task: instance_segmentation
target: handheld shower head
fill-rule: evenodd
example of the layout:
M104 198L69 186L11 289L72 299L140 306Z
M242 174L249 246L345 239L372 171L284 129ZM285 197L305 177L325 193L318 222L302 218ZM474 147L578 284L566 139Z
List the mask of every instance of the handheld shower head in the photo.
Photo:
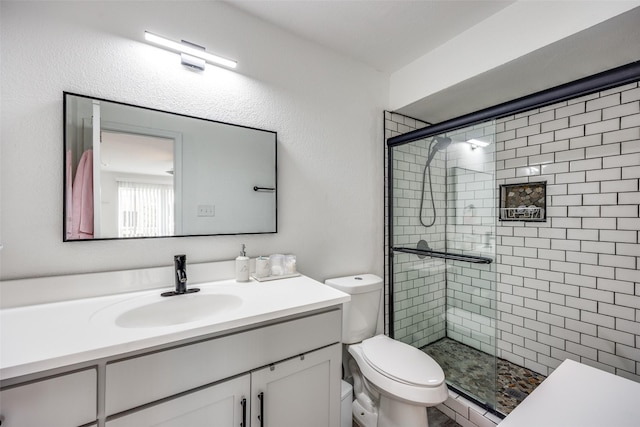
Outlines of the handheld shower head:
M437 136L432 140L432 144L435 142L428 157L425 167L428 167L438 151L445 150L452 142L451 138L447 137L441 137Z
M427 159L423 172L419 219L421 224L426 227L430 227L435 224L436 219L436 215L435 203L433 197L433 193L431 177L431 171L430 164L438 151L445 150L452 142L451 138L436 136L431 141L429 145L430 152ZM424 194L427 169L429 172L429 186L431 198L431 203L434 215L432 219L428 224L423 221L423 216L422 216L424 201Z
M452 142L451 138L447 137L435 137L436 144L433 148L433 151L438 151L446 149L451 143Z

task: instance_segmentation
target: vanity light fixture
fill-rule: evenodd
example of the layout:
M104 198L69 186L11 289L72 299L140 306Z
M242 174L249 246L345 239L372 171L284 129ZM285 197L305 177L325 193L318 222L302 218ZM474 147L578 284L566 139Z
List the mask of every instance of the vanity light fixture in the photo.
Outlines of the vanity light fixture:
M489 145L490 145L490 143L476 139L472 139L465 141L470 144L472 149L474 150L479 147L485 147Z
M206 52L205 48L201 46L185 41L177 42L149 32L145 30L145 39L150 42L166 48L170 50L180 52L183 65L200 70L204 70L205 66L205 61L217 65L221 65L230 68L235 69L237 65L236 61L231 60Z

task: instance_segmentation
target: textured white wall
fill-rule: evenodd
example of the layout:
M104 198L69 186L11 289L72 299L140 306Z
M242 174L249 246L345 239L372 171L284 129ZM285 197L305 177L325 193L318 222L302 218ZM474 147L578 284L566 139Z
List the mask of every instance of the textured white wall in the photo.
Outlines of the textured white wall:
M235 258L242 242L247 244L250 256L280 252L297 254L300 270L316 279L365 271L383 274L383 186L382 113L388 99L388 76L271 27L219 2L0 2L1 113L1 226L0 230L2 279L168 265L176 253L186 253L191 263ZM139 105L278 131L279 233L272 235L152 239L62 243L63 147L62 94L65 90ZM177 55L144 43L144 30L205 45L209 50L239 60L238 73L210 66L203 73L192 72L181 66Z

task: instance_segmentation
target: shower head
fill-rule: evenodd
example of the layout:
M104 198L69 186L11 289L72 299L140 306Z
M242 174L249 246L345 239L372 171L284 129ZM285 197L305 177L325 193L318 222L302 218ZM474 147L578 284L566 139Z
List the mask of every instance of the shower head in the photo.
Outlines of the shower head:
M438 151L445 150L452 142L451 138L447 137L440 137L438 136L433 138L432 143L435 143L429 155L426 163L425 168L428 167Z
M451 138L447 137L435 137L436 145L433 147L433 151L440 151L446 149L451 143L452 142Z

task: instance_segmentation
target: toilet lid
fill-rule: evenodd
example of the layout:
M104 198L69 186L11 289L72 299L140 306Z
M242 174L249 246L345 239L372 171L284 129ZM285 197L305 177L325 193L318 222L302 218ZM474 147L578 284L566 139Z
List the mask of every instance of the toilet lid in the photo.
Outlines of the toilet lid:
M409 345L392 339L384 335L378 335L362 342L362 350L364 358L370 365L380 373L397 381L417 386L436 387L444 382L444 372L437 362L420 350Z

